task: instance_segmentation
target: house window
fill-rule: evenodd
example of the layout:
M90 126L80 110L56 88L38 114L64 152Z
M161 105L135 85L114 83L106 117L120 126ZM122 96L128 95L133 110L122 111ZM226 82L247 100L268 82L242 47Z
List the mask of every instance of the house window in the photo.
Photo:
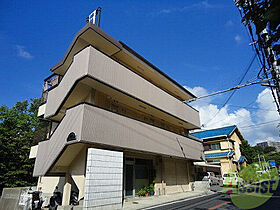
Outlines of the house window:
M210 149L210 145L203 145L204 147L204 151L209 151Z
M215 144L210 144L210 149L213 150L217 150L221 149L220 144L221 143L213 143Z

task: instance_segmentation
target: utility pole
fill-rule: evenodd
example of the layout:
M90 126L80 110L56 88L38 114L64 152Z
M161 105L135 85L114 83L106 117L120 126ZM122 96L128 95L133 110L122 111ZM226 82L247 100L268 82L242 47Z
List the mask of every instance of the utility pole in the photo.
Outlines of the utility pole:
M279 35L277 35L276 29L280 22L276 20L278 16L278 12L273 11L280 6L269 0L258 1L250 0L233 0L238 9L241 17L244 24L248 29L248 33L252 41L249 45L253 46L254 51L258 57L258 59L262 66L262 73L264 77L271 80L266 81L269 84L262 84L270 88L277 110L280 116L280 70L279 72L280 59L277 60L276 54L278 57L280 54Z
M258 154L259 165L260 165L262 172L263 170L263 169L260 158L260 155Z

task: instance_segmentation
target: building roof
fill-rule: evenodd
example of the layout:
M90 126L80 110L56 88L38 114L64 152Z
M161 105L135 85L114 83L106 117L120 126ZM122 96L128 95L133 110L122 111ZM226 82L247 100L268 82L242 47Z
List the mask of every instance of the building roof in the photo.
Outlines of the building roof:
M237 161L240 162L247 160L246 159L246 157L244 156L240 156L239 160Z
M217 153L205 154L205 158L209 158L224 157L228 157L233 155L234 153L234 152L232 149L231 151L221 152Z
M236 125L232 125L234 126L230 126L214 129L203 131L192 133L191 135L201 139L211 138L215 137L224 136L228 136L232 134L233 132L237 127Z
M180 92L186 96L181 97L183 100L187 100L191 98L196 98L196 96L189 91L174 80L155 66L149 62L144 58L122 42L115 39L98 27L91 23L87 23L75 36L72 42L68 48L65 54L61 60L51 68L51 71L63 75L67 69L69 65L70 65L74 55L89 45L91 45L95 47L107 55L112 57L125 52L125 51L129 52L131 59L131 55L135 56L136 59L138 59L137 62L143 62L152 69L152 73L157 76L164 78L163 82L166 80L171 85L176 88L176 90ZM123 59L123 56L117 59ZM144 74L142 70L140 71ZM178 93L176 93L179 98Z

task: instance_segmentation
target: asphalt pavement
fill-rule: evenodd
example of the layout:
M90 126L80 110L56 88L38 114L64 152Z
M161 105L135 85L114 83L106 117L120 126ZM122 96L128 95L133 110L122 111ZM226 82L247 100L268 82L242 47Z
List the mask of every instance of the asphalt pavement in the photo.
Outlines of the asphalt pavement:
M220 210L225 209L240 209L234 205L231 200L230 195L221 192L222 188L222 187L215 185L211 186L211 190L215 192L215 194L203 196L197 198L175 202L168 204L158 206L148 209L157 210L176 210L197 209L197 210L206 209L212 210L216 209ZM280 186L279 184L277 190L274 194L267 202L260 206L254 209L260 210L264 210L262 209L269 210L280 209Z
M189 200L174 203L162 206L159 206L151 209L155 210L175 210L198 209L240 209L233 205L231 201L230 196L225 194L219 193L215 193L217 194L206 196L205 196Z

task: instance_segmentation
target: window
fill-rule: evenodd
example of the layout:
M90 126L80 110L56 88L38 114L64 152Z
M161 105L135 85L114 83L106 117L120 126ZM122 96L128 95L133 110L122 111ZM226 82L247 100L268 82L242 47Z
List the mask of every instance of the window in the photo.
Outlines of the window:
M204 146L204 151L209 151L210 149L210 145L206 145L208 144L202 146Z
M220 148L220 143L213 143L215 144L210 144L210 149L213 150L219 150Z

